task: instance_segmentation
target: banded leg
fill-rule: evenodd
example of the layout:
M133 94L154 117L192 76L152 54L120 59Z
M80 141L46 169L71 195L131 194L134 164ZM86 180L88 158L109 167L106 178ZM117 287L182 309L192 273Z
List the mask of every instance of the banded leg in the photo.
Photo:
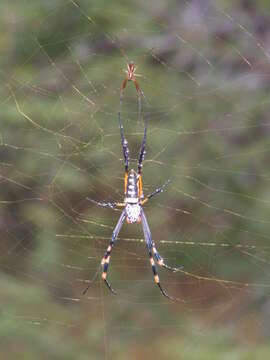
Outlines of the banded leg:
M124 209L113 232L112 237L105 253L101 261L101 264L103 268L102 277L110 291L114 294L116 294L116 292L108 281L107 279L107 275L110 259L111 252L124 221L126 216L125 210Z
M157 250L155 244L153 240L152 243L152 248L155 259L157 262L159 266L163 267L168 270L174 272L176 272L182 269L183 267L184 266L180 266L176 268L174 267L168 266L164 261L164 260Z
M99 202L87 197L86 199L89 201L90 201L96 205L100 207L108 208L112 208L113 209L117 207L124 207L125 205L125 203L108 202Z
M154 280L157 285L159 288L162 294L169 299L174 301L178 299L169 296L167 293L162 287L160 283L159 276L157 272L157 270L152 254L151 249L150 251L148 247L150 262L152 269L152 271L154 276Z
M125 210L123 210L115 228L112 235L110 242L104 255L101 261L101 265L103 270L102 273L102 278L105 282L110 291L114 294L116 294L116 292L108 281L107 278L107 274L110 260L111 252L116 240L124 221L126 217L126 215ZM89 288L91 284L84 290L83 294L85 294Z
M171 180L170 179L166 181L162 186L158 188L148 195L147 196L141 203L141 205L143 205L150 199L154 196L158 194L163 192L165 187L169 184Z
M150 229L145 215L143 210L141 210L141 217L143 230L146 243L149 250L150 251L152 252L153 250L154 257L157 262L159 266L164 267L164 268L173 272L179 271L182 267L182 266L176 268L168 265L164 262L164 260L158 252L155 245L154 240L153 242L152 237Z

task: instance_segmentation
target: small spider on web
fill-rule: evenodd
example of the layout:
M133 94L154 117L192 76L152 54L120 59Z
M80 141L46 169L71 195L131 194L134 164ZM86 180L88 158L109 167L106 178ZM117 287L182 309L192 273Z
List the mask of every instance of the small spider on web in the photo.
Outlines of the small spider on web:
M123 98L123 94L128 82L131 81L134 83L136 90L138 98L138 119L140 122L141 118L141 113L142 109L141 102L141 97L143 97L147 105L148 103L146 97L137 80L137 77L142 77L142 75L136 73L137 68L138 70L138 65L137 66L136 66L134 61L130 61L122 47L120 50L122 54L126 61L126 65L127 69L123 70L126 74L125 78L122 82L120 89L120 111L121 113ZM145 54L144 54L141 59L138 63L139 64L141 61L145 56Z

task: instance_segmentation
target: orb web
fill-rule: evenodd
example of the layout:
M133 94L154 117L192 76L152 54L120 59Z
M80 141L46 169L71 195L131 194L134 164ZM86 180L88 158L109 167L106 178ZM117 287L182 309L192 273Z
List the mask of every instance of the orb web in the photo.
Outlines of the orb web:
M42 352L44 335L48 340L52 359L80 352L83 359L91 351L105 359L118 358L127 352L149 355L146 338L158 349L157 358L167 356L198 356L199 351L221 354L220 344L228 351L231 341L235 341L235 348L230 350L232 355L246 353L246 341L250 342L256 357L267 351L269 299L269 179L268 170L269 100L267 94L269 82L269 15L265 5L252 6L251 2L243 1L225 5L222 1L208 1L170 2L170 10L161 1L153 8L147 3L118 4L117 10L108 4L70 1L34 2L13 5L4 1L1 17L5 32L1 37L5 55L1 60L1 199L1 275L3 332L11 341L4 346L4 354L14 354L10 344L15 340L30 357ZM119 293L116 297L111 295L104 286L97 270L119 216L120 211L95 207L86 197L101 201L122 201L124 196L124 166L117 117L121 84L124 78L127 58L138 64L138 80L147 100L142 98L142 117L149 121L146 155L143 170L144 194L150 193L171 178L170 183L164 192L147 204L145 212L158 249L168 264L185 266L179 272L171 274L159 268L161 283L169 293L182 299L180 303L171 303L162 297L154 283L140 224L124 225L112 253L108 277ZM126 137L130 145L131 166L136 167L144 127L138 119L138 97L133 83L128 83L124 93L121 111ZM81 295L90 280L92 283L86 295Z

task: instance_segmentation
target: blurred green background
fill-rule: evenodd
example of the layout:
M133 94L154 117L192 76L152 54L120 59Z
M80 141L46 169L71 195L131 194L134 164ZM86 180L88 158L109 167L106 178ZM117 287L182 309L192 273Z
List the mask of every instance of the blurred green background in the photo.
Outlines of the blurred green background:
M0 70L1 82L0 129L1 175L0 206L1 251L0 264L0 347L1 359L210 359L266 359L270 357L269 241L270 209L269 172L270 6L268 1L198 1L88 1L84 0L34 1L2 1L0 5ZM179 297L184 302L172 303L162 296L154 283L140 225L124 225L111 258L109 278L118 295L111 295L98 276L84 297L82 292L97 269L120 213L114 210L97 208L85 199L120 201L123 197L123 163L117 119L120 85L123 80L126 61L121 49L138 64L139 82L147 98L142 107L144 118L149 120L147 151L144 167L144 191L146 195L171 177L173 183L144 207L155 242L169 265L184 264L184 270L174 274L159 270L162 286L173 296ZM136 88L130 82L125 90L122 113L126 136L129 143L134 168L144 130L138 121Z

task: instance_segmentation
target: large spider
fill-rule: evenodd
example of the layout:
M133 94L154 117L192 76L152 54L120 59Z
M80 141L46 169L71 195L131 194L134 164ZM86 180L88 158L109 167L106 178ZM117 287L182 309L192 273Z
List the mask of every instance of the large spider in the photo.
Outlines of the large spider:
M89 200L100 207L117 208L124 208L114 230L108 247L101 261L101 265L103 270L102 274L102 278L112 293L116 294L116 292L108 281L107 276L111 252L124 221L126 219L127 223L142 223L143 232L146 243L155 282L164 296L172 300L177 300L169 296L165 290L161 286L155 263L155 261L161 266L174 272L179 270L181 268L174 268L167 265L157 250L154 242L151 233L145 214L142 207L145 203L155 195L164 191L165 186L169 183L169 180L162 186L158 188L150 194L144 199L142 184L142 169L144 157L146 152L145 148L146 144L147 122L145 122L144 130L144 134L140 150L138 161L138 170L136 173L132 168L129 172L129 154L128 143L124 136L123 125L121 119L120 111L118 115L120 132L125 166L124 190L125 194L124 203L110 202L100 202L87 198ZM89 286L85 289L84 294L88 290Z

